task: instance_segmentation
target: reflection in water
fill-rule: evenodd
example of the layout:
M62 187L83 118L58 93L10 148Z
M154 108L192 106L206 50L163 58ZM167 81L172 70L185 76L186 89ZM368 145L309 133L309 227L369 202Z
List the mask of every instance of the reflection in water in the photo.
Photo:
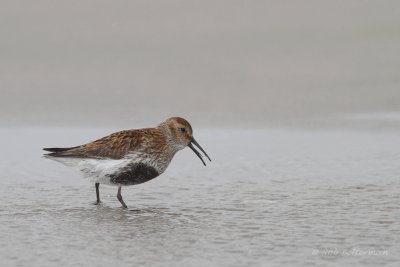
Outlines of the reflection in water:
M180 214L171 212L166 208L148 208L127 210L120 208L111 207L101 204L102 205L97 205L93 208L69 208L58 212L59 216L68 217L68 220L74 219L81 224L81 227L85 227L92 228L93 226L111 228L116 229L106 234L123 232L126 238L145 236L149 233L162 232L173 228L177 225L182 225L185 221Z

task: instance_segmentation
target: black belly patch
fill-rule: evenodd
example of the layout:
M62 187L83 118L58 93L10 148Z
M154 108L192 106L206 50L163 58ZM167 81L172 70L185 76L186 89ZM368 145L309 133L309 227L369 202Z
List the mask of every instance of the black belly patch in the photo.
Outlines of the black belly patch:
M121 170L116 173L107 175L112 183L124 185L133 185L143 183L148 181L158 176L159 174L155 168L142 163L132 163L129 164Z

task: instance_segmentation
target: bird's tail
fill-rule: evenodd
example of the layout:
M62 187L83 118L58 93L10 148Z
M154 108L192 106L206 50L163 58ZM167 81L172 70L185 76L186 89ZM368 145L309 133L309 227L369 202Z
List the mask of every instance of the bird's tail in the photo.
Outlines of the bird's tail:
M56 153L59 152L63 152L73 149L78 148L76 147L71 147L67 148L43 148L43 150L50 152Z
M74 149L80 147L78 146L74 147L64 148L43 148L43 150L50 152L52 152L44 155L46 156L59 157L63 157L68 156L69 153L68 152Z

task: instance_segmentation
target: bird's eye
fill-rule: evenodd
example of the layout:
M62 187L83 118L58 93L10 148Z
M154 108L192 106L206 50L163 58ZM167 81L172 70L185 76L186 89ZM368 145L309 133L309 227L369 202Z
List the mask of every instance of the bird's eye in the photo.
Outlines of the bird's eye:
M182 132L185 132L187 130L184 128L180 128L181 133Z

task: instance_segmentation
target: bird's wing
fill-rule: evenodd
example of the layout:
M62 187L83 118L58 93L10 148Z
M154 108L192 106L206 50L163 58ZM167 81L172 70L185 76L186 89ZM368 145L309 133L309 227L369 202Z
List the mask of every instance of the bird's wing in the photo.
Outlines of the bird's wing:
M140 149L146 141L148 139L155 135L159 134L155 128L147 128L149 129L128 130L117 132L92 142L80 146L68 148L45 148L45 150L53 153L46 154L47 156L60 157L90 158L103 158L120 159L131 152Z

